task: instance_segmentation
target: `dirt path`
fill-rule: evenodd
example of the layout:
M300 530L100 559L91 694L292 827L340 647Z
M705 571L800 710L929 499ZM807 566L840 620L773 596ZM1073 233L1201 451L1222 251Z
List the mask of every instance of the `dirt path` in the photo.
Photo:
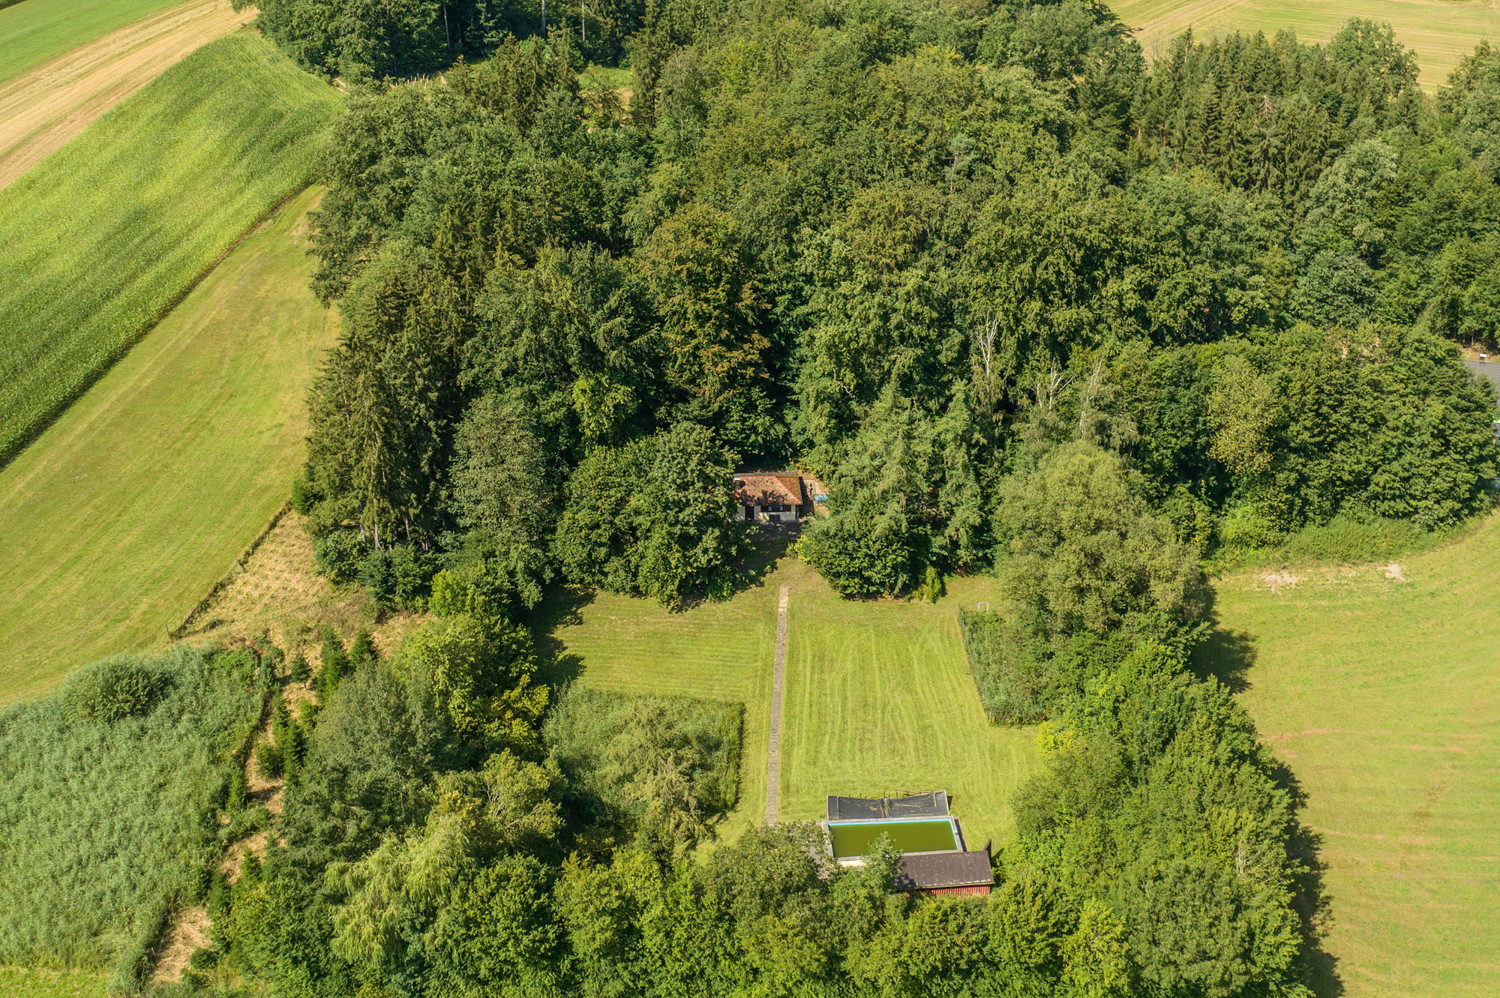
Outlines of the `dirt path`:
M779 747L782 711L789 603L789 588L784 585L780 587L773 678L773 694L770 721L766 817L767 825L774 825L778 819L779 796Z
M82 131L88 125L173 64L200 47L237 29L256 15L252 7L235 14L227 0L189 0L84 45L0 85L0 187L4 187Z

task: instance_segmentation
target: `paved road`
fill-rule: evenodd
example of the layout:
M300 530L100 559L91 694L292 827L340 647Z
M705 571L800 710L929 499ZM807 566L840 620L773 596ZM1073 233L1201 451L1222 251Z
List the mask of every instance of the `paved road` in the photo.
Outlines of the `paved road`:
M775 825L778 817L779 795L779 745L781 724L789 600L789 588L784 585L780 587L773 679L773 694L770 723L766 812L767 825Z

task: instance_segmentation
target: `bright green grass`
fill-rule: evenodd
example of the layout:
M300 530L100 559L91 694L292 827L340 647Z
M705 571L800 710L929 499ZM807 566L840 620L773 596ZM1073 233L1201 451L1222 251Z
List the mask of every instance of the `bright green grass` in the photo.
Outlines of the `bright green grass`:
M172 6L181 0L22 0L14 5L0 7L0 84L69 50L158 11Z
M967 663L957 623L957 606L993 597L983 580L962 580L939 606L916 602L841 600L809 567L787 557L766 579L729 601L673 614L647 601L603 594L576 610L576 619L551 630L566 658L565 673L576 671L584 684L620 692L671 693L746 703L740 804L725 826L728 836L764 820L769 718L778 590L784 584L791 590L781 749L780 817L786 820L822 820L828 794L874 796L901 791L948 790L972 849L992 838L999 845L1013 834L1010 794L1038 766L1033 731L988 726Z
M952 851L959 847L950 819L831 823L828 830L833 854L836 859L867 856L882 837L888 838L892 847L904 853Z
M310 178L341 100L336 92L300 70L257 35L242 32L206 46L177 64L0 194L0 310L0 464L104 372L241 235L281 199L303 187Z
M266 228L249 237L155 329L0 475L0 702L47 688L70 667L110 652L154 645L190 610L282 502L304 453L305 395L313 371L333 335L333 319L306 290L311 264L301 232L313 194L297 198Z
M0 966L0 994L10 998L105 998L108 978L103 974L74 971L60 971Z
M1440 547L1399 560L1403 581L1388 577L1385 567L1292 569L1301 580L1274 592L1253 572L1227 577L1217 587L1221 626L1248 642L1253 661L1242 677L1249 683L1242 697L1264 739L1291 768L1308 800L1301 819L1319 833L1332 921L1325 945L1347 998L1424 995L1493 996L1500 988L1500 707L1500 626L1493 611L1500 572L1500 517L1493 517L1479 529ZM1322 994L1337 993L1325 979Z
M1262 31L1271 36L1281 29L1292 29L1303 42L1326 42L1350 19L1358 17L1391 24L1400 42L1418 52L1421 83L1429 89L1443 85L1461 57L1470 53L1481 40L1500 42L1500 8L1494 0L1356 0L1347 3L1330 0L1116 0L1110 4L1127 26L1134 27L1149 59L1166 51L1172 38L1191 27L1197 36Z

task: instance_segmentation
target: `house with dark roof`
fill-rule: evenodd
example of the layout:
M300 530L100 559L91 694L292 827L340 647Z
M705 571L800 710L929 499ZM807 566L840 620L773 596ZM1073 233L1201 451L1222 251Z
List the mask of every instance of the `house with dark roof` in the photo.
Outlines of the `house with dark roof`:
M794 473L771 473L747 472L737 474L734 479L736 501L738 505L737 519L760 523L795 523L809 511L802 476Z

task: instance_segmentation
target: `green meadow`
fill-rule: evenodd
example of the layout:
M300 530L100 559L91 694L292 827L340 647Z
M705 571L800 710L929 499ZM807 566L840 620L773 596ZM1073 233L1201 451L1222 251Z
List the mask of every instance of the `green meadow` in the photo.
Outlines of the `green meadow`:
M116 361L271 208L308 184L342 98L252 33L240 33L206 46L176 65L0 194L0 273L19 275L0 283L0 465L7 461Z
M562 657L561 670L585 685L623 693L670 693L746 704L739 806L726 823L726 836L764 820L771 693L778 596L783 584L790 594L778 812L782 820L821 820L828 794L862 795L947 789L972 849L991 839L998 846L1014 835L1010 794L1039 764L1033 730L989 726L971 676L957 621L957 607L994 597L990 580L958 580L940 604L892 600L854 601L840 599L812 569L788 555L757 583L726 602L673 612L649 601L603 593L578 606L553 606L556 621L544 637Z
M1244 572L1219 580L1217 609L1235 654L1216 661L1237 684L1264 740L1291 770L1306 801L1301 817L1317 836L1327 908L1325 949L1334 960L1319 993L1335 994L1334 974L1347 998L1420 995L1493 996L1500 976L1500 921L1493 917L1500 897L1500 631L1492 612L1496 582L1500 577L1500 517L1493 516L1459 539L1383 566L1288 568L1282 573Z
M1303 42L1326 42L1352 17L1390 23L1399 41L1418 53L1421 83L1428 88L1442 86L1463 56L1471 53L1480 41L1500 42L1500 7L1491 0L1357 0L1351 3L1337 3L1330 0L1229 0L1212 4L1188 0L1117 0L1109 4L1127 25L1134 28L1148 59L1165 52L1172 38L1190 28L1202 38L1234 31L1275 33L1291 29Z
M102 998L107 992L107 975L94 972L50 970L0 966L0 993L10 998Z
M0 703L53 686L69 668L112 652L143 648L162 642L281 504L304 454L305 394L322 353L333 341L335 319L311 296L305 228L316 194L307 191L236 248L176 309L0 474Z
M0 0L0 84L69 50L158 11L172 6L182 0L20 0L8 6Z

